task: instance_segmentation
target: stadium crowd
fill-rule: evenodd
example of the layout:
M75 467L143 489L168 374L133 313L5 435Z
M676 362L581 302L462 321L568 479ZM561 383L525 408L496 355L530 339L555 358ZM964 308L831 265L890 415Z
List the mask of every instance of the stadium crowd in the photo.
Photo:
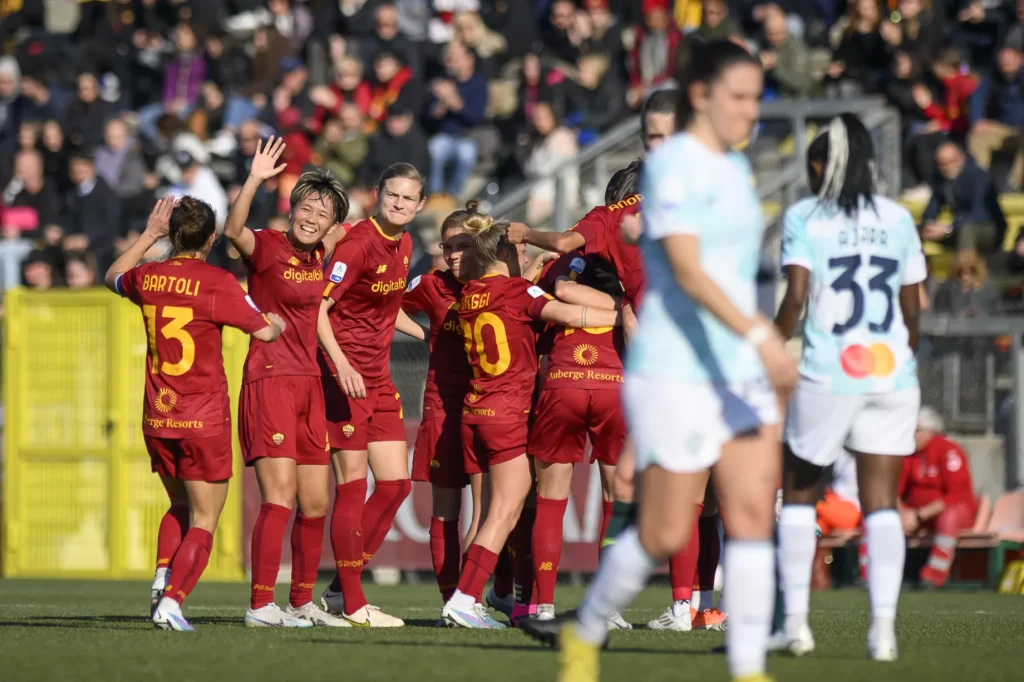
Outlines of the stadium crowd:
M730 37L754 49L767 73L766 99L883 94L901 112L905 127L904 184L929 202L923 218L922 237L953 246L981 231L981 270L967 264L956 272L982 273L1006 227L997 192L1018 189L1022 183L1021 126L1024 122L1024 2L902 0L810 1L630 0L79 0L77 8L36 0L0 2L0 30L8 55L0 60L0 182L3 194L0 291L21 284L37 289L89 287L143 227L152 201L165 194L198 196L214 206L221 226L251 163L257 140L278 133L288 144L287 172L254 201L252 226L283 228L289 192L303 167L320 163L336 173L353 197L353 217L360 217L372 203L372 181L395 161L409 161L426 175L431 200L424 215L443 215L461 199L545 173L638 108L647 93L670 82L674 60L684 58L694 38ZM427 219L415 234L415 275L441 262L431 252L438 221ZM223 241L212 261L244 277L238 255ZM991 265L1014 273L1024 270L1023 243ZM543 221L553 210L553 189L534 198L530 220ZM931 287L937 305L951 298Z

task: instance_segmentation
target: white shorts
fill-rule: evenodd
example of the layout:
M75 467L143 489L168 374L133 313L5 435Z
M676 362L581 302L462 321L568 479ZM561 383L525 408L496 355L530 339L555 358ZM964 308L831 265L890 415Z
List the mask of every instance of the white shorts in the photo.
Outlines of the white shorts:
M812 464L823 467L833 465L844 447L854 453L900 456L907 456L915 451L915 432L920 403L920 389L916 388L885 394L828 394L809 389L801 382L797 387L788 405L783 439L797 457Z
M654 464L674 473L693 473L711 468L719 459L722 446L735 437L750 433L763 426L777 424L779 420L778 403L775 392L767 380L763 379L732 385L678 382L627 375L623 391L626 415L634 445L637 472Z

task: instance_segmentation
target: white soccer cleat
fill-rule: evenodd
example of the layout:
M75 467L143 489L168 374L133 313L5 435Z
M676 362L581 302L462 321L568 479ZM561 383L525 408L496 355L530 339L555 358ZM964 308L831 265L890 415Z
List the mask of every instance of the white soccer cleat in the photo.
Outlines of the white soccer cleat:
M321 594L320 602L321 608L326 612L332 615L339 616L344 616L345 611L344 604L344 594L340 591L334 593L328 585Z
M497 596L492 585L485 598L486 604L495 610L503 614L507 617L511 618L512 612L515 606L515 597L513 592L503 597Z
M344 614L343 618L352 625L359 627L378 628L394 628L403 627L405 624L402 619L383 613L378 607L367 604L352 614Z
M290 605L286 608L286 614L311 622L314 626L333 627L352 627L352 624L343 618L338 617L326 612L312 602L310 602L300 607L294 607Z
M608 631L619 630L629 630L633 629L632 624L626 621L620 613L615 613L608 621Z
M152 621L155 629L185 632L191 632L195 630L182 615L179 604L171 599L162 599L154 610L152 617Z
M555 607L551 604L538 604L535 616L538 620L548 621L555 619Z
M897 660L898 656L897 643L894 631L890 628L879 628L873 624L869 630L867 644L867 656L869 660L883 662L892 662Z
M815 641L809 626L803 625L795 635L784 634L787 640L785 650L795 657L800 657L812 653L815 648Z
M257 609L247 608L244 621L246 627L260 628L265 627L308 628L314 627L313 623L281 610L275 603L271 603Z
M503 630L507 627L491 617L486 607L479 603L474 604L466 609L459 608L449 601L442 611L442 618L448 627L457 628Z
M685 604L685 608L677 609L674 605L669 607L657 618L648 622L647 625L648 629L655 630L683 632L688 632L692 630L692 614L689 604ZM681 615L676 615L678 611L682 611Z

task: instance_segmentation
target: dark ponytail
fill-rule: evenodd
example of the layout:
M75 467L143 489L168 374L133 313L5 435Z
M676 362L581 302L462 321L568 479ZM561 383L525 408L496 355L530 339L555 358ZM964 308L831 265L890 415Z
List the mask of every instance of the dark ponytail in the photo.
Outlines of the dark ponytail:
M639 182L643 167L642 159L637 159L624 168L614 173L606 188L605 197L605 205L609 206L625 199L639 192Z
M717 39L705 42L695 42L687 60L677 60L675 78L679 86L676 114L676 130L683 131L689 126L695 113L690 97L691 86L700 83L710 86L717 82L727 70L736 65L745 64L760 68L760 63L752 54L743 47L729 40Z
M172 210L169 222L169 237L174 255L189 253L202 252L216 230L216 217L211 206L205 202L190 196L183 196Z

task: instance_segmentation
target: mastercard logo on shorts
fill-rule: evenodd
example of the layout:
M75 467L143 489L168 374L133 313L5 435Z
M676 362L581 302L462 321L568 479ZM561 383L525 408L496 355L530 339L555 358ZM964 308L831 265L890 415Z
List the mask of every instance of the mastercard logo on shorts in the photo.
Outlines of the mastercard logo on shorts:
M892 374L895 368L895 357L892 351L885 343L875 343L869 346L854 344L846 347L841 354L840 361L843 371L853 379L862 379L870 377L879 378L885 378Z

